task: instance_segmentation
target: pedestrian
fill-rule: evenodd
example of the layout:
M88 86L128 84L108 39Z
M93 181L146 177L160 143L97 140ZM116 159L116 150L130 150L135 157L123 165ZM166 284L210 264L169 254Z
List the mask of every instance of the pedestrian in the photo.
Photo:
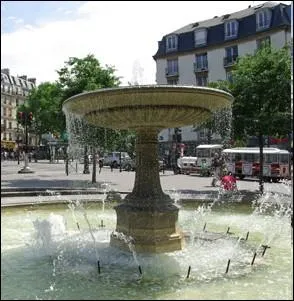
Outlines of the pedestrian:
M222 177L221 180L221 186L224 190L229 191L236 191L237 189L237 184L236 179L231 172L227 172L227 174Z
M98 163L99 165L99 174L100 174L103 166L103 162L102 159L99 159Z
M211 185L214 187L215 187L217 182L220 178L220 162L221 164L220 160L219 155L217 152L214 155L214 156L212 160L213 173L213 177Z

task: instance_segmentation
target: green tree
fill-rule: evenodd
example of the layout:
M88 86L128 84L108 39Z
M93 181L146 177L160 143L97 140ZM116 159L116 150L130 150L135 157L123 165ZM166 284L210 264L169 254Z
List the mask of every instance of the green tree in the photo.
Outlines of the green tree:
M33 116L33 119L31 123L30 131L34 131L34 133L38 136L40 141L42 134L50 132L52 133L57 132L62 132L65 127L65 120L62 113L60 104L61 102L61 91L60 86L56 83L45 82L40 84L37 88L33 89L28 96L24 104L18 107L18 112L32 112Z
M85 92L104 88L117 87L120 83L119 77L115 76L115 69L111 66L102 67L98 59L96 59L94 55L90 54L83 58L71 57L60 70L56 70L59 76L58 81L62 89L62 103L67 99L77 94ZM89 173L88 151L88 147L92 148L93 158L96 157L97 148L101 149L111 145L113 141L114 130L106 129L89 124L86 120L78 120L67 118L68 126L71 143L79 144L84 146L84 173ZM94 178L92 182L96 181Z
M291 131L292 120L291 105L291 62L289 49L287 47L277 50L266 46L261 48L254 55L247 55L239 59L232 72L233 78L232 93L235 98L233 106L233 120L232 122L233 134L236 139L242 139L249 136L257 136L259 139L260 155L260 181L259 179L260 192L263 193L263 135L288 135Z
M208 120L198 125L194 125L194 132L202 129L206 129L207 137L207 144L211 144L212 140L212 136L214 133L220 135L222 142L225 148L229 145L231 138L231 122L232 118L231 113L231 108L224 108L214 112ZM229 82L220 80L221 81L213 82L209 83L208 87L220 89L225 91L231 93L231 88Z

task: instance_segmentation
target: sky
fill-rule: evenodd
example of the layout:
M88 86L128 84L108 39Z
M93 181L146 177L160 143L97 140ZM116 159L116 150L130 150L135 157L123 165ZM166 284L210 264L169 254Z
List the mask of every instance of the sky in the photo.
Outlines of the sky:
M156 64L152 56L157 52L158 43L163 36L191 23L204 20L245 9L250 5L258 5L266 1L126 1L1 1L1 69L9 68L12 75L25 75L36 78L38 83L57 80L58 76L56 71L62 68L69 57L81 58L93 53L103 67L112 66L116 69L115 75L121 78L121 87L136 82L142 85L147 84L155 84L156 74ZM280 1L286 4L291 4L291 1Z

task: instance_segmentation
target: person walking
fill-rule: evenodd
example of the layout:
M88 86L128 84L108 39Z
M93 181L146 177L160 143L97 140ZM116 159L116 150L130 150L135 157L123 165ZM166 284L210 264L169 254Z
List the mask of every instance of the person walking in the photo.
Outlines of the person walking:
M103 162L102 159L99 159L98 163L99 165L99 174L100 174L103 166Z
M237 184L236 179L231 172L227 172L227 174L222 177L221 180L221 186L224 190L229 191L236 191L237 189Z
M213 173L213 177L212 181L211 186L215 187L217 183L217 182L220 178L220 158L218 153L216 152L214 155L214 156L212 160Z

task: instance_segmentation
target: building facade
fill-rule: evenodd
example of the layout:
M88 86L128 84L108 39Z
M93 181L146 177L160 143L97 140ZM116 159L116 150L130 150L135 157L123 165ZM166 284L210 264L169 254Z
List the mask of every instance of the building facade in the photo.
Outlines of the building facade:
M156 53L153 57L156 62L156 84L184 85L207 86L209 82L215 82L219 80L231 80L231 75L232 67L238 57L253 53L266 42L275 48L281 48L290 43L291 39L291 5L286 5L281 3L265 2L264 4L253 6L237 12L226 14L222 16L216 16L211 19L190 24L164 36L158 44L158 49ZM181 141L190 146L190 149L195 149L195 146L203 143L207 143L205 130L195 132L191 126L181 128ZM174 129L165 129L159 135L159 140L161 143L161 148L168 152L175 136ZM213 143L221 143L219 136L213 135ZM191 155L195 155L192 151Z
M17 113L17 107L23 104L30 91L36 87L36 78L27 78L27 75L21 76L16 76L10 75L10 69L1 69L1 148L10 150L14 150L17 148L20 141L24 141L24 133L22 128L18 125L16 113ZM28 142L29 144L33 144L34 137L31 135Z

